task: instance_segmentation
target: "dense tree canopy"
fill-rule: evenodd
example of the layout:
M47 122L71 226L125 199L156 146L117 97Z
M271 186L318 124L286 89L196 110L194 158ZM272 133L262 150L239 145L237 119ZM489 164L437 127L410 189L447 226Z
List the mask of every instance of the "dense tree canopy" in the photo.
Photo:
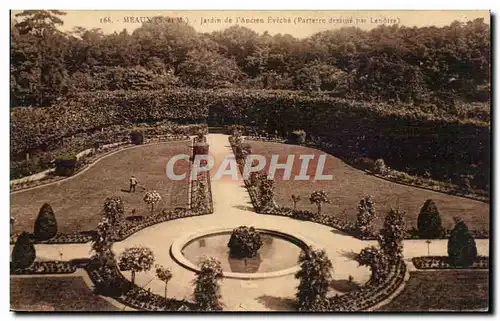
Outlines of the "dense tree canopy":
M381 26L368 31L353 27L324 31L301 40L289 35L260 34L241 26L235 26L208 34L199 34L186 22L167 17L157 17L129 34L126 30L105 35L100 29L87 30L79 27L63 34L58 28L64 23L64 11L32 11L18 13L12 23L11 38L11 106L47 106L77 91L162 88L185 86L201 88L233 87L263 89L321 90L336 95L372 101L400 102L416 104L434 104L441 108L453 108L458 101L488 101L490 88L490 26L480 19L464 23L454 22L442 28L426 27Z

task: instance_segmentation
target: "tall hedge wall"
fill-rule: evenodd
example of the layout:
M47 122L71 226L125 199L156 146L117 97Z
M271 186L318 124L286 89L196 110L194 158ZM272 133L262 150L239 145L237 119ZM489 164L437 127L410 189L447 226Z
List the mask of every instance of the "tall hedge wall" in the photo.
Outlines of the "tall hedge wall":
M469 170L472 163L489 169L490 137L489 123L478 119L461 119L439 109L439 115L412 106L381 104L353 101L316 94L307 94L295 91L253 91L177 89L157 91L121 91L84 93L64 105L47 108L15 108L11 110L11 149L14 154L41 148L45 145L76 133L117 124L152 121L167 119L179 121L197 120L211 118L220 123L229 121L242 124L262 126L268 130L288 133L296 129L303 129L307 132L330 140L344 156L360 155L374 158L383 157L389 165L403 169L407 167L439 173L442 177ZM483 175L490 176L483 169Z

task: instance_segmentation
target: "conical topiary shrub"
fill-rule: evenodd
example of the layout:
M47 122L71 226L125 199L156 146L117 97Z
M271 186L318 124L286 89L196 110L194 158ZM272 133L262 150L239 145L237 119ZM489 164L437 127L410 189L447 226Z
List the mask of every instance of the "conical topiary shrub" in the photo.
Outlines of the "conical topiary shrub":
M31 237L27 232L23 232L17 239L12 252L12 264L15 268L19 268L23 269L28 267L32 265L36 257L36 254Z
M34 226L34 237L38 240L47 240L53 238L57 233L57 223L54 212L49 204L45 202L40 210Z
M477 250L475 241L473 237L466 224L460 219L456 224L454 228L451 232L448 242L448 251L449 259L451 264L457 266L469 266L474 263L477 258Z
M442 226L440 214L436 205L433 200L429 199L424 204L421 209L419 214L417 223L419 236L422 238L430 239L437 238L441 235L442 231Z

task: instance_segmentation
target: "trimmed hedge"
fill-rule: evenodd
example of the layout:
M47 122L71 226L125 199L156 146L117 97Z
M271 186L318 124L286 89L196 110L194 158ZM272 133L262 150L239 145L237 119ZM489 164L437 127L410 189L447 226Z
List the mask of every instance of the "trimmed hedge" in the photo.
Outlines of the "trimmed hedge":
M453 265L449 257L445 256L426 256L422 257L416 257L412 258L412 262L417 269L489 269L489 257L479 256L476 259L470 266L461 266Z
M11 151L15 154L42 149L72 135L120 124L156 121L167 119L181 121L203 120L208 118L209 112L223 120L261 126L270 132L276 132L284 136L300 127L309 135L320 136L331 143L339 156L351 159L357 157L383 158L391 168L404 168L408 166L418 172L428 171L441 178L449 177L472 170L476 172L474 186L489 186L490 124L482 120L470 118L465 119L451 114L436 115L412 105L394 105L355 101L318 94L311 95L293 91L199 90L182 88L173 90L96 92L80 94L72 101L63 106L56 106L48 108L16 108L11 110ZM454 159L452 166L440 166L449 163L449 159ZM351 124L363 124L361 130Z
M58 156L55 161L55 174L59 176L72 176L76 171L78 167L79 163L76 155L72 154L63 154L59 156Z
M41 262L34 262L31 266L24 268L16 268L11 262L10 274L19 275L44 274L70 274L75 273L77 268L76 264L71 262L61 261L43 261Z

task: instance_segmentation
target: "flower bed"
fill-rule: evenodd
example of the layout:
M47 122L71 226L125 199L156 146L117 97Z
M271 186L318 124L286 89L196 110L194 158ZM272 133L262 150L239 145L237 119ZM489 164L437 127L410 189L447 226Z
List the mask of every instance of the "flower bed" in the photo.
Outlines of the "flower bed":
M118 235L115 241L121 241L125 239L135 233L143 229L153 225L165 222L172 220L179 219L196 216L210 214L208 213L202 213L194 212L188 209L182 208L177 208L171 211L163 211L157 214L145 217L143 220L137 221L124 220L120 224Z
M404 281L406 273L406 266L402 260L393 265L390 267L390 271L387 277L383 282L375 283L371 280L358 290L352 291L346 294L329 298L329 311L342 312L349 312L365 310L381 302L386 299L400 287Z
M457 266L452 265L449 261L449 258L446 256L425 256L421 257L416 257L412 258L412 262L417 269L489 269L489 257L478 256L476 261L472 265L467 267Z
M86 270L90 278L95 285L98 292L103 295L109 296L121 303L142 311L184 311L195 310L194 303L184 300L170 299L166 299L160 296L145 290L133 284L124 277L116 267L100 266L102 265L95 266L89 265Z
M75 272L77 267L74 263L70 262L60 261L45 261L41 262L34 262L30 267L22 269L17 268L13 267L11 262L10 274L17 275L43 274L71 274Z
M90 242L96 233L96 231L86 231L82 232L78 232L65 234L66 233L57 233L53 238L46 240L39 240L32 238L33 244L78 244ZM10 242L11 244L15 244L18 236L19 235L15 234L11 235Z

